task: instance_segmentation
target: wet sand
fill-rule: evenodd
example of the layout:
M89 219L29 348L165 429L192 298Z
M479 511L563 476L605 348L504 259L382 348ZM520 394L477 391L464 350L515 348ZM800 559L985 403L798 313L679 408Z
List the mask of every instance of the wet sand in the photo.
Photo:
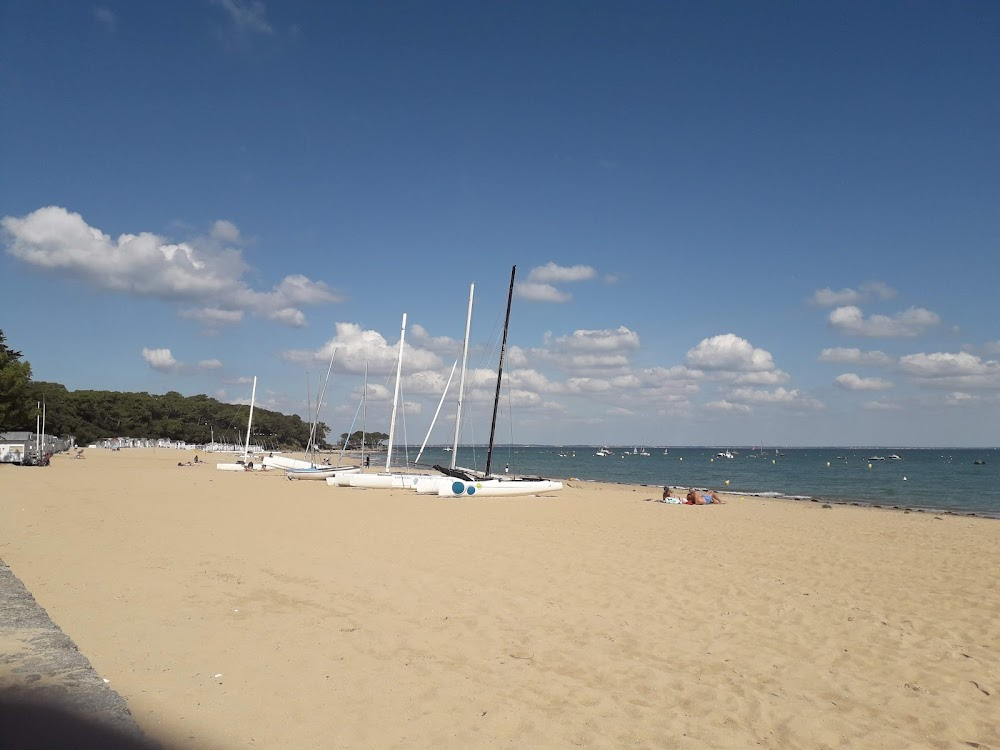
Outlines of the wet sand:
M0 555L119 695L147 734L172 746L196 748L546 747L1000 748L1000 598L995 595L995 572L1000 569L1000 522L988 519L730 496L726 506L692 507L643 502L661 489L573 481L550 498L438 499L399 490L361 490L285 480L281 473L227 473L208 465L177 467L194 454L160 450L86 451L84 461L58 455L47 469L0 466Z

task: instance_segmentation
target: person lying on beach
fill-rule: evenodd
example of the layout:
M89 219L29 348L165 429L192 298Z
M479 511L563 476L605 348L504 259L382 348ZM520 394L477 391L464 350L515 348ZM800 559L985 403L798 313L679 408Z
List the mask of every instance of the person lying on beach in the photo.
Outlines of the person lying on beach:
M193 466L193 462L187 461L189 462L179 462L178 461L177 466L181 467L182 466Z
M706 493L697 493L692 489L687 492L686 500L687 504L695 505L726 504L717 493L713 490Z

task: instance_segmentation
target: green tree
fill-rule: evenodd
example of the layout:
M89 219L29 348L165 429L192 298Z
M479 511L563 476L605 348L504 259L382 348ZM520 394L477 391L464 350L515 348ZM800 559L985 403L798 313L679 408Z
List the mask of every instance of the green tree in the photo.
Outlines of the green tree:
M19 429L29 429L31 425L31 402L29 394L29 387L31 380L31 367L27 361L21 362L22 353L11 349L5 344L6 338L2 330L0 330L0 431Z

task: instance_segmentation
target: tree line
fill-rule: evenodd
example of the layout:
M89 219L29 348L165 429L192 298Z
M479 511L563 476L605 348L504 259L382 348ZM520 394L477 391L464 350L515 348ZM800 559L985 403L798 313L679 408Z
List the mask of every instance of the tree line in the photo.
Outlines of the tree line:
M173 391L158 396L144 392L123 392L88 390L69 391L63 384L32 380L30 362L22 361L23 353L7 347L5 334L0 329L0 431L34 431L36 424L36 403L44 401L46 406L46 433L62 437L74 436L79 445L110 437L162 438L194 444L208 444L213 438L217 442L237 442L239 433L245 436L249 406L223 403L205 395L185 396ZM311 426L297 416L254 407L252 441L272 450L306 450ZM321 450L334 447L325 442L330 428L321 421L316 427L316 444ZM366 434L366 449L376 447L389 436L375 432ZM362 435L358 432L351 435L351 442L360 448ZM345 432L340 443L348 437Z

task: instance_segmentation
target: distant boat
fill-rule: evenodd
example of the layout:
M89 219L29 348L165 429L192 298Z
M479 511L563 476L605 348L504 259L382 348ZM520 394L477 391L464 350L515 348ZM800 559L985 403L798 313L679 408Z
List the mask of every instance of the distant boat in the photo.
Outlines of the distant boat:
M731 451L727 449L726 451L717 453L715 457L718 458L734 458L735 454Z
M902 460L900 456L895 454L892 454L887 457L891 460Z
M882 461L886 460L885 457L877 456L876 456L871 457L865 460L872 461Z
M663 455L669 455L668 449L665 448L663 452Z
M977 459L973 461L974 465L984 465L986 464L985 460L983 460Z
M602 446L595 454L595 456L600 456L604 457L614 455L612 451L606 446Z

